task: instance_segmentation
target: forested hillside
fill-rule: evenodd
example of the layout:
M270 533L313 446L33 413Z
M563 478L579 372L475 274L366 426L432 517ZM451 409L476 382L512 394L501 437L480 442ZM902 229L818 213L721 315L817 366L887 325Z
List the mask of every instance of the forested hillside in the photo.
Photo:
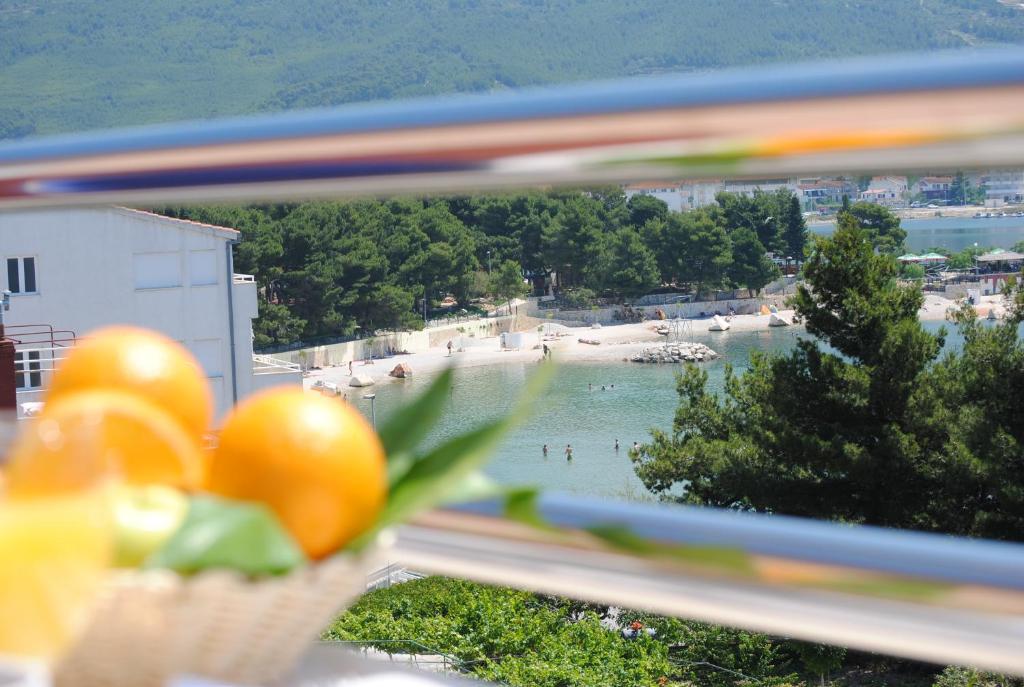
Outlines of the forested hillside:
M0 138L191 118L198 118L436 93L482 91L547 83L672 71L704 70L723 66L846 55L1024 42L1024 12L991 0L774 0L766 3L749 0L565 0L391 0L368 3L317 0L212 2L208 0L152 0L142 4L128 0L0 0Z

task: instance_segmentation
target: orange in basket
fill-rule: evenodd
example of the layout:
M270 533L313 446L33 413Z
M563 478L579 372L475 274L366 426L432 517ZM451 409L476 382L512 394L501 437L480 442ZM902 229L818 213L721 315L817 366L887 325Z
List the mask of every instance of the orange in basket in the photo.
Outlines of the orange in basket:
M346 403L293 388L280 387L266 391L242 402L226 420L209 467L208 490L229 498L267 503L310 558L318 559L335 552L374 523L386 499L387 483L384 450L375 432L361 414Z
M109 389L129 392L144 398L174 417L198 443L209 429L213 414L212 394L202 369L185 348L162 334L130 326L113 326L98 330L75 346L58 368L46 398L46 403L51 403L70 393L86 389Z

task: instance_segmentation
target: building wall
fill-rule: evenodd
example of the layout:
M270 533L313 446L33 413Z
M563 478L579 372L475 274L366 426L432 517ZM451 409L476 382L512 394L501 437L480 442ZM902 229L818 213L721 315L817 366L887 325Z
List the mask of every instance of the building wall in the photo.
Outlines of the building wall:
M668 205L669 210L674 211L679 211L683 209L683 199L678 189L674 187L661 189L646 189L640 190L627 187L624 191L627 200L635 195L647 195L663 201Z
M234 232L118 208L94 208L12 212L0 213L0 258L35 256L37 293L12 295L8 324L47 324L83 335L103 325L123 323L155 329L184 344L201 363L215 395L218 412L224 412L233 402L232 380L237 376L241 396L251 387L251 317L255 312L254 304L237 303L235 363L232 367L228 296L232 284L227 255ZM7 259L0 261L0 284L7 285Z

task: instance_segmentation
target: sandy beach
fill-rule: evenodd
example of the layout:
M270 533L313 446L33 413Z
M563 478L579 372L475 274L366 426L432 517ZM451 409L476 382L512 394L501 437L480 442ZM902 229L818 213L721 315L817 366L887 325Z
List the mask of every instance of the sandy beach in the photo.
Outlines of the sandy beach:
M434 347L427 351L371 361L356 361L353 366L353 374L371 376L377 384L393 381L388 372L399 363L409 364L415 374L433 374L449 366L460 367L486 366L508 362L541 361L542 351L531 347L515 350L501 350L499 337L474 338L460 337L453 340L455 351L449 356L445 345ZM621 360L645 348L665 342L667 338L657 333L658 321L647 321L639 323L619 324L598 328L546 325L550 332L543 340L551 349L553 358L560 361L606 361ZM310 371L303 383L309 388L319 379L333 383L345 390L349 389L348 365ZM928 293L919 314L921 320L942 320L955 301ZM768 328L769 315L752 314L732 316L731 331L750 331ZM679 339L686 340L687 326L692 334L707 334L713 319L690 319L681 327ZM985 296L977 307L983 316L993 307L998 314L1002 312L1001 296ZM529 346L541 344L541 334L531 329L526 337ZM793 310L783 310L778 313L788 321L792 321ZM599 342L595 344L582 343L580 339ZM713 340L708 344L714 348Z

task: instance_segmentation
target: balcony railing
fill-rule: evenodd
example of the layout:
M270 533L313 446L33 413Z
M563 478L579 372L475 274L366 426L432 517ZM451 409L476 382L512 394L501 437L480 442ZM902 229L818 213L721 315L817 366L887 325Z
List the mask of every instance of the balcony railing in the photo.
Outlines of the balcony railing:
M282 374L301 373L301 365L267 355L255 354L252 356L253 364L253 374L257 375L272 374Z
M1024 50L861 59L837 63L634 80L616 83L356 107L0 144L0 207L47 206L88 202L155 203L202 199L262 200L518 186L728 176L808 175L817 173L996 168L1024 163ZM559 530L543 531L504 519L493 503L437 512L399 530L396 557L414 569L590 599L925 660L961 663L1024 675L1024 546L711 510L596 502L550 495L541 501L541 513ZM584 530L595 525L625 527L654 541L650 552L607 549ZM722 568L711 551L743 564Z

